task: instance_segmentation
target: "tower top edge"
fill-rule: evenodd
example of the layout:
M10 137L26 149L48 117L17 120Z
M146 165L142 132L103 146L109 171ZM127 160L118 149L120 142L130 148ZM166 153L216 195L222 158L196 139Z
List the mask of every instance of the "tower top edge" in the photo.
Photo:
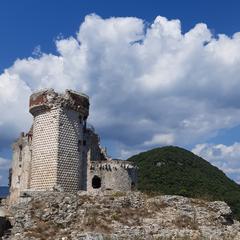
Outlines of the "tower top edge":
M89 96L86 94L82 92L70 89L66 89L65 92L66 93L60 93L62 92L57 93L53 88L42 88L44 89L40 89L32 91L31 97L33 95L45 93L49 92L53 92L58 94L59 95L64 95L68 93L69 92L71 92L72 93L86 98L89 99Z
M43 89L35 91L31 94L29 104L29 109L30 113L34 115L36 111L43 110L50 110L51 108L58 107L65 107L80 112L85 117L89 116L88 115L89 109L89 96L83 93L76 91L68 89L66 89L64 93L59 93L55 92L53 88L49 88L47 89Z

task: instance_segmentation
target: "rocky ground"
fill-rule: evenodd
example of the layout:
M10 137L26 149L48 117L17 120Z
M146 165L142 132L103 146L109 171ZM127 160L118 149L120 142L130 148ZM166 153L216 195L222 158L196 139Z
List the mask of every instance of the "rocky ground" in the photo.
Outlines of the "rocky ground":
M76 194L57 192L45 192L25 199L22 203L17 204L10 209L10 221L13 227L9 235L2 238L5 240L32 240L36 239L43 240L79 240L130 239L135 240L146 239L171 240L176 239L181 240L208 240L240 240L240 223L232 218L231 210L225 202L208 202L201 200L187 198L179 196L159 196L151 197L138 192L129 192L125 193L115 192L104 193L93 195L89 195L83 192Z

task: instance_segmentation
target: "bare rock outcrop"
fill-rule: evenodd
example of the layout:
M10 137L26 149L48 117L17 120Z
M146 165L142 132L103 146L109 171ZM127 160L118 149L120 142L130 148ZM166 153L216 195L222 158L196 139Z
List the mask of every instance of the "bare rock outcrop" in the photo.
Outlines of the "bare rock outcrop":
M211 202L196 199L192 199L179 196L167 196L167 195L151 197L139 192L129 192L125 193L115 192L101 193L94 195L90 195L84 192L80 192L75 194L60 192L44 192L40 193L36 193L22 200L22 202L11 207L10 212L11 215L10 220L13 227L10 235L2 238L6 240L32 240L36 239L47 240L74 240L135 239L181 240L240 240L240 223L233 219L231 210L226 203L217 201Z

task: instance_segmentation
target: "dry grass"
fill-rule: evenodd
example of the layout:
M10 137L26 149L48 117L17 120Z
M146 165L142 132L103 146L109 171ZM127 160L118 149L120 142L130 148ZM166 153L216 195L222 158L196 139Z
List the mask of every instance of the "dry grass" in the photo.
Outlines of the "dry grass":
M172 223L176 225L175 226L181 229L184 228L189 228L194 230L198 230L199 229L198 224L196 220L196 215L194 214L193 218L190 217L186 215L178 215Z
M107 233L111 232L111 219L109 216L109 211L101 212L95 209L88 209L86 212L86 213L83 220L83 228L88 229L92 231L98 231L103 233Z
M155 211L162 211L160 210L164 209L168 207L168 204L165 202L161 200L162 201L153 201L149 203L149 206L148 206L150 210Z
M90 209L86 209L85 215L84 216L82 226L83 224L83 228L86 228L92 231L96 231L97 230L103 233L110 233L114 224L114 222L117 222L123 225L132 226L138 226L142 225L142 220L148 216L150 216L149 217L153 215L153 211L149 211L146 207L137 208L133 208L128 205L128 201L124 206L113 208L115 209L105 207L100 209L95 207Z
M37 209L45 207L45 205L43 201L38 200L36 201L32 201L31 204L33 209Z
M25 236L28 237L33 237L42 240L47 240L45 239L51 240L55 240L55 237L59 231L58 227L56 225L52 224L49 222L38 221L36 224L36 227L28 229L26 229Z
M144 193L147 199L148 198L152 198L157 196L164 195L163 193L156 191L145 191Z
M114 192L112 193L112 197L121 197L126 196L126 192L122 192L118 191L116 192Z
M93 197L88 195L81 195L80 197L79 195L78 202L78 203L80 206L87 202L89 203L93 203L94 205L95 202Z
M197 199L193 198L195 199L191 199L191 203L200 207L207 207L208 202L206 200L202 199Z
M112 220L119 222L124 225L130 226L141 225L142 223L142 219L150 215L151 213L145 208L137 208L139 209L133 208L117 208L111 216Z

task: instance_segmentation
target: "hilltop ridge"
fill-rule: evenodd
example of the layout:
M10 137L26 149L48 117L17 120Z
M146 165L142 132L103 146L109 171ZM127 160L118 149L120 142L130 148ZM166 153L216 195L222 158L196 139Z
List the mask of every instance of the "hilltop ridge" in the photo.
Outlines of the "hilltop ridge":
M166 147L157 148L144 152L143 152L129 158L128 160L134 162L138 167L138 190L146 192L153 192L172 195L181 195L186 197L199 198L210 200L219 200L227 202L231 207L235 216L240 220L240 186L232 180L227 177L223 172L216 167L212 165L207 161L191 152L185 149L173 146L168 146Z

